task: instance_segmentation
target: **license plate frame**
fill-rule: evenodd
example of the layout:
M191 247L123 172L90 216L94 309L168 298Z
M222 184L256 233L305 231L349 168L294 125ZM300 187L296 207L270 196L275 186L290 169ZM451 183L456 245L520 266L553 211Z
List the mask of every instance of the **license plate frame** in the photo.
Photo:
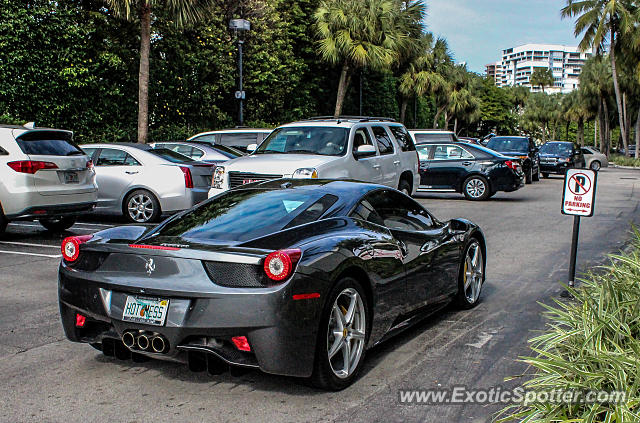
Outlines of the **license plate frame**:
M131 295L127 295L123 309L122 320L128 322L158 326L164 326L168 312L170 301L169 299L154 297L147 297Z
M64 183L67 184L78 184L79 182L79 176L78 172L74 171L66 171L63 173Z

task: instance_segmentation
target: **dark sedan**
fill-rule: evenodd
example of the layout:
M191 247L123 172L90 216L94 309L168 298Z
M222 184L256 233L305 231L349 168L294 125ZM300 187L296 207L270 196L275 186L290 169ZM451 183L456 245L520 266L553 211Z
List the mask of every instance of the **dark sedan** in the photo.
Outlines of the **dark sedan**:
M540 179L539 154L539 150L531 138L519 136L497 136L490 139L486 146L488 148L498 152L506 156L515 157L519 158L522 162L523 171L525 174L525 182L529 184Z
M71 341L89 343L107 355L123 359L160 358L186 361L192 370L218 373L230 366L256 368L270 373L310 378L315 385L328 389L342 389L352 382L362 366L365 350L454 300L462 309L476 306L484 280L486 253L484 235L475 224L459 218L442 223L411 198L395 190L377 185L345 181L280 180L251 184L223 193L152 228L140 226L117 227L88 236L66 238L62 244L63 258L59 270L59 300L64 332Z
M416 145L420 160L420 185L417 192L461 192L470 200L485 200L499 191L511 192L524 186L524 175L520 159L504 156L494 151L478 145L451 142L453 143L440 143L420 144Z
M585 158L580 149L575 146L572 142L566 142L550 141L541 146L539 151L540 155L540 166L543 178L548 178L550 173L564 175L569 168L585 168Z

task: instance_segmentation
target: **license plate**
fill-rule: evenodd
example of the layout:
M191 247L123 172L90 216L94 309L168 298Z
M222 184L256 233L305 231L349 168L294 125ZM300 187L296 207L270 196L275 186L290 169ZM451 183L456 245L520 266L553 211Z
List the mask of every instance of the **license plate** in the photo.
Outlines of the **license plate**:
M66 184L77 183L79 183L79 176L77 172L65 172L64 175L64 180Z
M160 326L164 325L165 320L170 300L157 298L149 298L128 296L124 307L123 316L123 321L128 321L138 323Z

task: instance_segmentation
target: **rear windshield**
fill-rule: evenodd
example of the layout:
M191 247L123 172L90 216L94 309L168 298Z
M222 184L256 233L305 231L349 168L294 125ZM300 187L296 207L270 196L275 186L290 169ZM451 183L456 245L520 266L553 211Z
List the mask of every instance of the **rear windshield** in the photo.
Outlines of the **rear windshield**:
M449 142L453 141L452 135L448 133L417 133L413 135L417 144L423 143L436 142Z
M72 141L72 137L70 133L55 131L35 131L25 133L16 138L17 143L24 154L31 155L69 156L78 155L86 154Z
M234 158L239 157L243 155L243 153L235 149L236 148L220 145L214 145L213 148L215 150L221 154L225 155L225 156L233 159Z
M248 145L257 143L257 133L222 133L220 135L219 144L226 146L246 148Z
M186 156L171 150L164 148L159 148L155 149L150 149L146 151L173 163L187 163L194 162L194 160Z
M514 138L494 137L486 144L487 148L497 151L502 152L512 152L527 153L529 149L529 143L528 139L524 138Z
M315 221L322 216L337 199L335 196L307 190L292 189L280 190L270 190L247 189L229 191L211 201L203 203L180 218L169 222L158 231L159 236L178 237L188 240L211 241L215 240L244 241L256 238L291 227Z

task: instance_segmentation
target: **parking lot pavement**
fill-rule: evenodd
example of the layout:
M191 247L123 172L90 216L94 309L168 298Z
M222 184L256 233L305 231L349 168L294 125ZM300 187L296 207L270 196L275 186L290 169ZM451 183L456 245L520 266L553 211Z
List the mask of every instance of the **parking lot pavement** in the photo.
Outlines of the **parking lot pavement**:
M418 200L440 218L467 217L482 226L488 242L487 277L481 304L471 311L447 310L368 352L363 373L353 386L339 393L316 391L297 380L251 372L239 377L189 372L185 365L155 361L136 363L108 359L89 346L65 341L58 317L56 279L60 240L71 233L86 234L118 223L94 218L76 225L65 235L50 235L35 223L12 223L0 241L0 374L3 380L0 390L0 421L123 421L310 422L344 420L354 422L432 422L439 421L462 422L488 421L500 405L399 405L398 389L449 388L461 384L473 389L504 385L504 377L523 373L525 367L514 359L528 352L526 341L534 330L544 326L538 301L548 302L561 291L560 281L566 281L573 218L560 214L562 178L557 177L529 185L515 193L499 193L489 202L469 202L457 195L421 195ZM605 254L620 249L628 238L630 223L639 223L640 171L607 169L600 172L595 217L582 219L578 266L579 270L604 261Z

